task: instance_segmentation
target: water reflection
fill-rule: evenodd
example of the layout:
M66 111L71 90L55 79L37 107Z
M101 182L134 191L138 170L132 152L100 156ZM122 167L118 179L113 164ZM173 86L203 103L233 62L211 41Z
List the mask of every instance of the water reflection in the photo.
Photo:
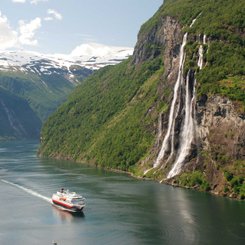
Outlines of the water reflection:
M140 181L123 174L118 174L71 162L40 159L35 156L37 144L27 143L21 142L0 143L0 149L6 148L0 152L0 170L1 178L32 190L25 192L13 185L8 185L0 181L0 193L3 199L1 212L0 229L0 244L49 244L53 240L57 240L58 244L69 245L92 244L164 244L245 244L244 222L245 212L244 202L238 202L205 194L164 185L149 181ZM50 197L62 186L83 195L86 199L85 218L84 214L78 215L63 211L40 199L41 196ZM12 210L11 216L4 210Z
M75 213L71 213L67 211L61 209L53 205L52 206L53 215L56 217L57 217L63 222L71 223L74 222L79 219L80 220L84 219L85 218L85 214L83 212Z
M146 220L141 226L137 227L140 228L140 232L137 233L142 236L149 233L153 235L150 238L144 237L144 241L145 240L152 244L158 244L159 241L162 241L162 244L198 244L199 239L198 228L196 224L194 207L192 205L190 197L186 191L187 190L178 189L163 185L158 185L158 186L153 183L150 186L148 182L145 187L143 183L144 193L142 198L148 194L148 202L142 202L142 212L145 208L145 217L138 217L139 221Z

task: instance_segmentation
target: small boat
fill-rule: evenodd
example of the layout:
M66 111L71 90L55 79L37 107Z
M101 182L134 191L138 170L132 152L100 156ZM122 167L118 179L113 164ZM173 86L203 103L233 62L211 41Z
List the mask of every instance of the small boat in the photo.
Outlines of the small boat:
M61 190L56 193L52 195L52 201L54 205L62 209L70 212L82 212L84 207L85 207L85 198L82 196L74 192L69 192L69 190L65 190L62 188Z

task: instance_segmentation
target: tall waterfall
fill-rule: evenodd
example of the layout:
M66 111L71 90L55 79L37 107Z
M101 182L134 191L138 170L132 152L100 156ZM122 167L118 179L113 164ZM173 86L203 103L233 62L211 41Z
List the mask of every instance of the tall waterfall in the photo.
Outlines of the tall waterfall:
M168 173L167 178L171 178L180 173L182 168L183 164L191 150L192 144L195 138L195 119L196 113L195 109L196 93L195 89L196 83L196 79L192 78L193 82L195 83L191 84L191 76L190 71L189 71L186 78L185 93L185 115L184 124L181 135L179 151L178 152L178 156L174 163L174 164L170 172ZM198 51L198 56L199 56L197 64L200 69L204 68L203 67L203 45L201 44ZM206 36L204 35L203 40L204 45L206 42Z
M180 51L180 59L179 63L178 76L175 84L173 98L170 109L168 121L168 127L160 150L156 160L152 168L158 168L162 163L165 158L165 165L169 161L173 162L173 166L169 173L168 172L167 178L171 178L180 173L183 165L187 159L191 152L192 146L194 142L195 138L195 111L196 93L195 88L196 84L195 75L194 71L189 70L185 79L184 76L184 70L185 54L184 49L187 42L187 37L188 33L185 33L183 39ZM203 67L203 54L204 50L202 44L200 44L198 52L198 59L197 64L201 70ZM176 134L176 126L180 117L185 118L179 122L181 122L181 131L180 135ZM206 34L203 37L203 44L206 44ZM196 18L192 23L190 27L195 23ZM182 106L182 101L184 101Z
M190 92L194 92L194 85L196 84L193 84L191 89L190 82L190 70L187 75L185 89L185 113L184 124L181 135L180 142L180 147L178 153L177 159L176 159L172 169L171 170L166 178L170 178L180 173L183 164L191 149L191 145L193 141L194 137L194 127L193 110L195 98L195 94L193 93L192 97Z
M174 128L176 113L177 100L179 92L181 85L183 82L183 72L185 57L184 48L186 44L187 40L187 33L185 33L183 39L180 51L180 60L179 65L178 76L174 89L174 95L171 106L169 115L167 132L163 141L162 146L155 163L153 167L155 168L159 166L161 162L161 161L164 157L167 150L168 152L169 148L169 144L173 142L171 142L170 143L170 139L173 141L173 137L170 138L172 132L173 134Z

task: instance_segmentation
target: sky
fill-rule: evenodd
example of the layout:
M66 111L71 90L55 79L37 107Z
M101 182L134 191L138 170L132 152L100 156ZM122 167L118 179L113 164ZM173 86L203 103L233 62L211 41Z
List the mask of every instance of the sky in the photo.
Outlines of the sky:
M137 40L137 34L141 25L151 17L163 3L163 0L0 0L0 50L27 50L45 53L56 53L69 54L80 45L90 43L96 43L111 46L130 47L134 47Z

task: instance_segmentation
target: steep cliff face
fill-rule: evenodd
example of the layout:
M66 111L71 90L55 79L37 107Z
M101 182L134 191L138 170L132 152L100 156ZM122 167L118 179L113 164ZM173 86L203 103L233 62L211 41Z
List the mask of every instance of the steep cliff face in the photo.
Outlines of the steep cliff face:
M210 185L211 190L215 193L223 195L229 195L235 197L239 195L242 191L235 188L237 187L242 188L244 173L245 147L245 120L236 109L232 101L226 98L216 95L218 96L210 96L205 103L197 103L197 137L199 137L200 149L198 161L199 161L195 168L199 167L202 171L203 170ZM236 178L235 176L241 176Z
M164 66L169 70L171 69L169 59L176 57L179 51L179 47L182 39L181 28L180 24L172 17L167 16L160 19L158 23L154 26L147 32L143 29L138 36L138 40L135 47L133 55L133 60L132 62L136 65L140 64L147 60L152 59L162 54L161 50L164 48L164 52L165 62Z
M206 151L210 151L213 159L218 160L224 158L223 160L237 160L243 158L245 155L245 121L239 114L236 110L234 104L229 99L221 97L217 95L218 96L212 96L208 98L205 104L198 103L197 110L197 127L198 135L202 144L202 148Z
M166 0L164 4L154 16L141 28L133 56L127 61L116 67L101 70L78 87L66 103L47 122L42 131L42 144L40 150L41 155L59 158L67 158L82 162L86 161L105 167L129 171L138 176L144 176L172 184L241 198L245 198L244 169L245 156L244 152L245 132L244 109L245 103L244 92L244 50L242 46L244 39L243 32L245 25L238 19L243 17L244 6L238 0L234 2L194 0Z
M227 43L227 37L217 36L208 37L203 29L199 30L201 20L206 18L200 7L200 12L192 20L185 33L181 42L178 34L170 35L168 28L173 27L169 23L169 19L179 27L171 30L181 30L177 21L169 17L164 17L157 23L164 29L167 25L167 30L163 31L162 43L164 47L163 61L166 69L163 78L163 90L175 83L169 108L167 112L168 120L163 112L159 114L157 139L152 152L152 156L143 161L141 166L144 170L144 176L160 179L160 181L203 190L209 190L218 194L241 198L245 198L244 173L245 161L244 146L245 138L244 131L245 127L244 112L244 93L244 72L232 69L236 62L228 59L222 65L221 56L225 59L230 50L234 49L234 53L238 50L236 41ZM135 61L147 59L152 56L142 51L142 46L136 44L136 48L140 48L140 52L134 51L139 57ZM157 44L160 42L156 31L152 39L152 33L145 39ZM236 65L244 68L244 61ZM218 82L223 79L229 79L224 82ZM239 76L236 82L234 76ZM175 54L172 50L178 50ZM215 70L220 74L214 74ZM241 34L239 39L243 39ZM237 86L237 91L233 88ZM216 50L219 48L224 50ZM233 99L233 103L229 98Z

